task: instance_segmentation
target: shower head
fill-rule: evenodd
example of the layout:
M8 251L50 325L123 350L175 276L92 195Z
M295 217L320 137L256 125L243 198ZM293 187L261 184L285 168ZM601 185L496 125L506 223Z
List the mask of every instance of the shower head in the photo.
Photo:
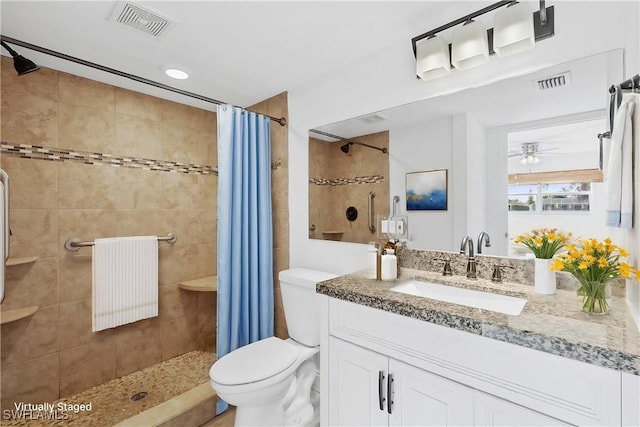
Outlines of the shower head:
M0 41L1 44L11 55L13 57L14 67L18 74L19 75L23 75L34 71L39 70L39 67L32 61L20 55L12 49L3 41Z
M353 143L352 142L348 142L348 143L340 147L340 150L345 154L349 152L350 147Z

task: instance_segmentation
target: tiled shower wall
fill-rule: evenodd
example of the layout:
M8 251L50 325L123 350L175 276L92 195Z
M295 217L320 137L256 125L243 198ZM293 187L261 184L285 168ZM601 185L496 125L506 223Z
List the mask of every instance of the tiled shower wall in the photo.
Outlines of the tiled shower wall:
M12 257L39 256L36 263L7 268L7 296L0 311L38 305L39 311L29 318L1 326L2 408L10 407L14 401L39 402L62 397L197 348L209 351L215 350L215 294L183 291L176 286L181 281L216 274L216 240L217 180L216 175L188 174L31 159L0 155L0 165L10 174L12 194ZM11 144L26 144L53 148L211 166L217 163L216 114L43 68L38 72L17 78L9 59L2 57L2 141ZM174 245L159 243L160 316L100 333L91 333L91 259L89 247L74 253L62 249L64 241L71 236L90 241L99 237L140 234L176 233L179 241ZM275 305L275 330L278 337L288 337L276 273L289 266L288 189L288 129L272 122L272 132ZM277 117L287 117L287 96L285 92L250 108L255 111Z
M389 155L377 150L353 144L346 154L339 149L344 143L338 142L330 143L310 137L309 154L309 224L315 225L315 231L310 231L309 238L328 239L322 231L338 231L343 233L340 241L367 243L377 239L377 232L372 233L369 229L368 214L368 196L371 191L375 191L374 206L374 215L384 217L389 216ZM389 148L389 132L385 131L351 138L357 141L382 148ZM347 220L345 212L350 205L358 210L358 218L352 222Z
M210 174L165 172L90 164L74 161L59 162L16 157L4 154L0 162L11 178L11 257L40 257L35 263L7 268L6 298L1 307L3 311L29 306L38 306L38 311L30 317L1 326L1 391L2 409L12 407L14 401L31 402L51 401L195 349L215 350L216 293L198 293L179 290L178 282L216 274L216 242L217 176ZM24 144L203 165L216 165L216 114L44 68L24 76L16 76L10 60L2 56L2 120L1 135L3 143ZM136 235L176 233L178 240L174 245L159 242L159 317L96 333L91 333L91 248L85 248L73 253L64 249L64 241L72 236L88 242L100 237Z

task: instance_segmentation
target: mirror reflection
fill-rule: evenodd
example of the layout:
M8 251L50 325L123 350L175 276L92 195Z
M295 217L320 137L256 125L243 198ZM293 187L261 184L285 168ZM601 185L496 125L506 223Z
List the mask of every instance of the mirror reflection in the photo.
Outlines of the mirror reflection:
M367 197L371 183L359 183L359 177L381 176L374 201L377 219L388 216L394 196L399 196L398 213L408 216L409 237L408 245L413 248L458 251L461 239L469 234L474 240L484 231L491 236L491 247L483 247L483 253L493 255L518 255L520 251L511 244L511 237L536 227L552 227L600 238L605 236L602 170L601 148L597 135L607 130L608 86L623 79L623 54L620 49L546 68L479 87L396 107L316 128L345 139L353 139L390 149L388 155L362 146L350 145L348 152L341 150L346 142L309 132L309 214L310 238L338 240L365 243L376 237L380 231L368 232ZM447 170L447 210L407 210L407 174L435 170ZM358 219L349 222L344 211L353 205L358 211ZM323 234L322 230L343 233L339 238Z

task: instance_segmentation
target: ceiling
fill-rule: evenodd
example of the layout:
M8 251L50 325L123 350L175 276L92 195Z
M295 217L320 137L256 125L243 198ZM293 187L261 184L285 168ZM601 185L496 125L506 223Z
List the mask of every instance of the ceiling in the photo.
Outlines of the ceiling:
M113 22L110 18L118 1L1 1L1 29L3 35L135 75L239 106L248 106L311 81L346 65L364 58L391 44L406 42L406 55L412 55L410 38L484 6L473 1L351 1L283 1L136 1L135 4L168 18L176 24L157 38ZM24 48L14 46L17 51L40 65L189 104L212 109L212 105L173 94ZM191 78L185 81L173 80L163 74L163 67L170 65L182 67L191 72Z

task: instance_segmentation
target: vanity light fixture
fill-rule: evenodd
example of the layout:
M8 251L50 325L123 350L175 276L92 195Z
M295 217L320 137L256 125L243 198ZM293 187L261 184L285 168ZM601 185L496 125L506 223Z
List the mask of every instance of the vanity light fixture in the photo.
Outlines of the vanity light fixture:
M448 44L441 38L434 36L418 41L416 45L416 74L423 80L431 80L440 77L449 73L451 69L450 53Z
M515 2L513 2L505 8L497 12L495 16L494 35L494 51L500 56L507 56L531 49L535 46L535 40L534 25L530 8L527 4Z
M497 2L479 10L415 37L412 40L413 51L416 58L416 72L418 79L429 80L446 75L452 67L463 70L486 63L490 55L495 53L502 57L518 53L534 47L536 42L554 36L554 6L546 7L544 0L539 0L539 10L532 13L527 4L522 4L512 0ZM479 22L474 21L474 18L504 7L495 15L495 27L485 30ZM436 37L438 33L457 26L461 26L453 30L453 40L447 49L445 41Z
M454 32L452 46L451 62L454 67L460 70L469 69L486 63L489 59L489 52L488 39L486 36L486 29L478 22L470 19Z

